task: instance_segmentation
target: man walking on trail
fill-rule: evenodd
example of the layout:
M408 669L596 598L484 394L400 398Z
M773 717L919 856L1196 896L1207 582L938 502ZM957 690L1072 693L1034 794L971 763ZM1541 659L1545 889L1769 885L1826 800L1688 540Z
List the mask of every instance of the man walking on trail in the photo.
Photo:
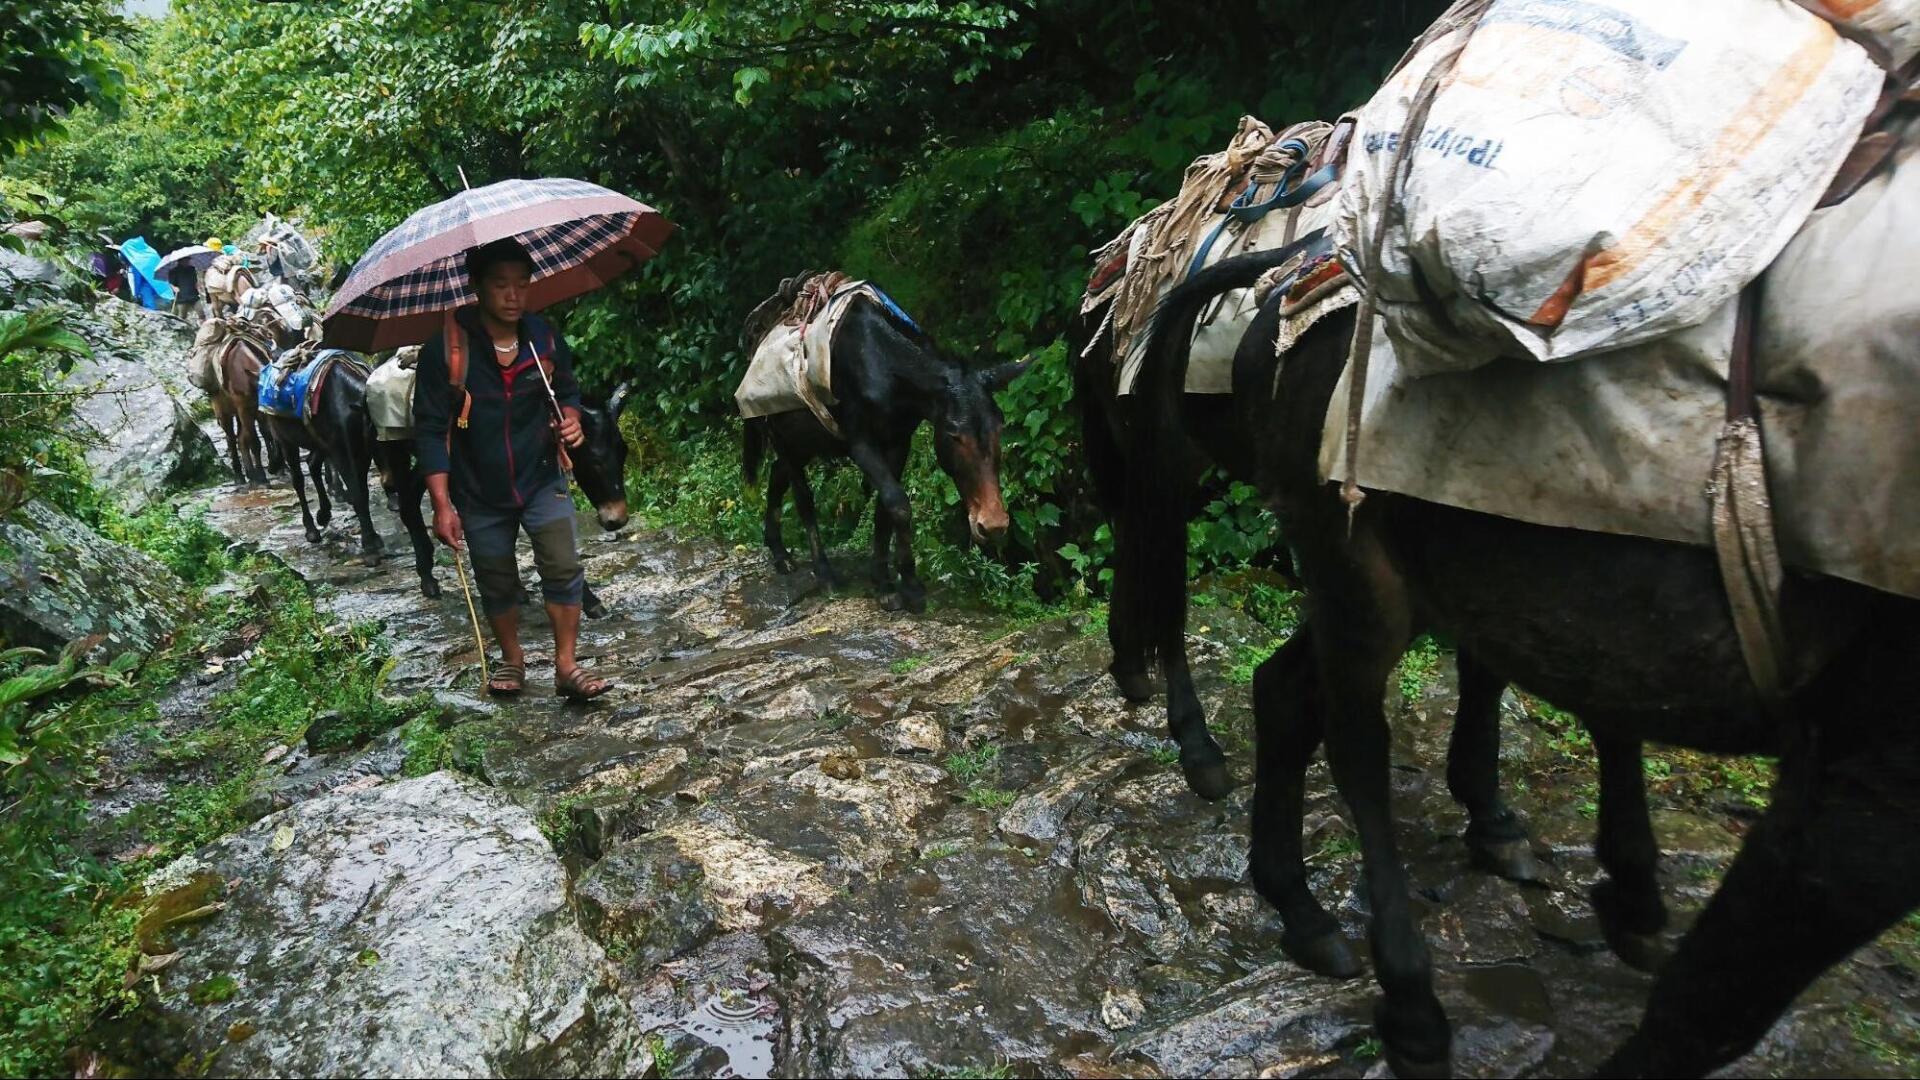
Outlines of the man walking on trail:
M527 532L555 639L555 692L574 701L587 701L611 690L611 684L579 668L575 655L584 591L584 577L576 540L574 508L561 464L561 444L582 445L579 392L567 347L545 320L523 312L534 264L520 244L506 238L468 252L468 272L480 304L457 311L451 354L445 332L428 341L420 353L414 404L418 455L432 501L434 536L457 550L468 544L486 616L503 655L486 688L495 695L517 694L525 687L526 661L518 636L520 585L515 551L517 530Z

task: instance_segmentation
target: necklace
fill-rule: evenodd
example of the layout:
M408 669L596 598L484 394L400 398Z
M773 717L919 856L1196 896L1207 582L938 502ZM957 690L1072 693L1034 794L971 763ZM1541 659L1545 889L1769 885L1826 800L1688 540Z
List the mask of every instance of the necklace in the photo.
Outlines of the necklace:
M504 347L496 342L493 346L495 352L502 355L506 355L518 351L519 346L517 341Z

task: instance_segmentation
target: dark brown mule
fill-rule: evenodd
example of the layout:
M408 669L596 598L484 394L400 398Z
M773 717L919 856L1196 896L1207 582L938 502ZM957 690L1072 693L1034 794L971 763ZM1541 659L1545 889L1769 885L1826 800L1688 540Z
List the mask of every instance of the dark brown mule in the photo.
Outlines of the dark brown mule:
M373 564L384 550L384 543L371 519L369 501L369 472L374 453L375 436L365 401L367 372L359 357L346 352L308 394L317 395L304 418L262 413L268 432L281 445L300 506L307 538L312 544L321 541L321 529L331 521L331 505L326 484L319 472L321 460L328 463L344 485L361 530L361 554ZM305 479L311 473L319 508L316 514L309 509ZM310 451L303 469L301 450Z
M258 382L260 371L269 358L259 346L244 338L232 338L225 344L218 362L222 377L222 389L211 395L214 414L225 439L230 465L238 482L266 483L268 469L262 454L263 441L258 416Z
M1781 606L1797 677L1777 711L1760 700L1745 665L1713 552L1672 543L1538 526L1376 492L1352 516L1316 467L1324 418L1355 327L1352 312L1322 320L1283 361L1257 324L1236 357L1235 402L1255 444L1254 479L1278 511L1312 599L1306 628L1258 670L1254 690L1260 750L1252 857L1257 888L1284 910L1289 902L1258 869L1282 863L1299 830L1274 831L1295 792L1288 784L1324 730L1330 766L1361 836L1372 917L1370 941L1383 997L1375 1019L1397 1075L1444 1072L1450 1060L1450 1027L1432 988L1431 962L1415 920L1393 834L1383 684L1418 627L1442 629L1505 677L1582 716L1601 752L1603 793L1598 854L1611 879L1594 898L1604 924L1647 933L1663 921L1643 800L1611 797L1640 783L1631 757L1643 738L1721 753L1778 753L1783 758L1771 805L1746 838L1724 882L1657 978L1641 1026L1602 1068L1608 1075L1699 1076L1749 1051L1802 989L1827 968L1920 905L1920 728L1903 720L1920 690L1920 604L1826 577L1790 574ZM1168 299L1140 381L1151 415L1148 446L1179 439L1178 401L1192 316L1211 295L1252 282L1273 261L1259 254L1221 264ZM1159 648L1174 644L1185 606L1183 531L1157 529L1145 544L1155 576L1146 610L1160 621ZM1149 503L1160 468L1134 488Z
M1086 349L1086 335L1103 323L1104 309L1096 309L1072 330L1069 341L1075 349L1074 392L1096 498L1110 522L1115 540L1115 562L1108 623L1113 659L1110 669L1125 696L1136 702L1152 698L1148 656L1155 627L1140 608L1148 582L1137 548L1143 532L1127 511L1131 488L1147 465L1139 458L1146 420L1141 395L1118 395L1114 362L1107 340ZM1458 657L1459 697L1446 770L1450 793L1468 812L1467 844L1475 866L1514 881L1533 882L1542 877L1523 823L1501 798L1499 778L1499 703L1506 684L1463 651ZM1237 480L1250 481L1251 445L1229 394L1180 394L1181 434L1160 475L1169 487L1153 512L1176 508L1183 527L1204 502L1200 478L1210 465ZM1182 641L1157 653L1167 686L1168 730L1179 748L1183 774L1195 794L1218 799L1232 789L1224 755L1207 730L1204 709L1195 690ZM1349 978L1363 968L1332 917L1311 905L1295 907L1282 946L1300 964L1322 974ZM1305 885L1304 854L1296 845L1285 874L1262 867L1257 872Z
M901 480L916 429L930 420L938 465L953 478L966 511L970 535L975 542L998 542L1009 524L997 477L1003 417L992 396L1027 369L1024 362L973 369L944 354L924 332L877 303L856 297L844 315L832 341L832 384L837 403L829 407L843 435L833 433L805 408L746 421L743 462L746 479L753 483L769 445L775 451L766 494L764 537L778 572L789 573L795 568L781 532L782 505L789 485L808 538L816 578L823 587L834 588L838 580L824 553L806 467L815 458L851 457L876 495L872 574L887 606L924 611L926 591L914 568L912 509Z

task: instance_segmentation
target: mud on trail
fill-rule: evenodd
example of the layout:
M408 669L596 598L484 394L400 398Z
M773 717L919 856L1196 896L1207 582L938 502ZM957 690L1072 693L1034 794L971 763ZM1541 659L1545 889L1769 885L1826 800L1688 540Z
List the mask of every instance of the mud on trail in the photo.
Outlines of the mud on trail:
M991 614L941 608L921 618L885 611L869 594L814 594L809 575L776 576L763 555L644 529L609 536L581 517L587 575L612 614L583 626L582 658L621 687L594 707L566 707L551 696L551 645L537 604L524 608L530 665L528 693L501 705L479 694L472 633L444 552L441 601L420 598L397 518L375 512L393 554L372 569L360 562L349 514L310 547L287 490L220 489L208 520L232 538L277 556L320 589L322 607L344 620L378 620L395 645L394 691L433 691L481 779L534 814L564 860L571 916L604 950L661 1075L1384 1075L1371 1027L1372 981L1319 979L1283 958L1278 919L1245 881L1251 740L1247 693L1228 674L1242 647L1269 635L1231 609L1196 610L1192 646L1201 691L1243 786L1217 805L1188 794L1162 733L1160 707L1126 707L1105 676L1105 635L1083 617L1020 627ZM1503 717L1505 788L1529 821L1552 886L1520 886L1470 870L1442 765L1453 702L1450 673L1435 678L1396 718L1396 810L1465 1075L1584 1074L1637 1022L1649 981L1608 954L1584 894L1598 875L1581 791L1592 775L1569 771L1510 696ZM1733 1074L1903 1075L1909 1067L1880 1034L1918 1014L1912 960L1883 942L1829 973ZM1666 892L1684 926L1738 845L1737 822L1710 806L1657 810ZM1356 848L1322 764L1314 766L1307 808L1316 894L1364 941ZM328 763L307 758L276 794L275 807L348 784L363 790L399 774L392 738Z

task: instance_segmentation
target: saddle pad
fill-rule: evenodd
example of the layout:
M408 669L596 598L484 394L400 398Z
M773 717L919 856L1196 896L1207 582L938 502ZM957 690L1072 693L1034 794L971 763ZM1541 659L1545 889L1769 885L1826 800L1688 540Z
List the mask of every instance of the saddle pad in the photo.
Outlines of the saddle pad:
M1194 331L1185 388L1189 394L1231 394L1233 357L1257 313L1266 294L1255 287L1227 293L1204 312ZM1216 242L1208 254L1205 266L1212 266L1227 258L1280 247L1287 233L1288 211L1277 211L1258 220L1251 227ZM1331 195L1322 200L1311 200L1300 208L1293 227L1295 237L1308 237L1331 224L1335 209ZM1131 395L1144 354L1146 335L1142 335L1120 365L1118 393ZM1170 280L1161 287L1156 303L1179 282Z
M822 310L809 322L799 327L785 321L776 325L757 343L747 372L734 396L742 417L753 418L804 409L810 410L828 430L837 436L841 433L828 407L835 403L831 388L831 345L840 323L856 298L887 306L883 293L864 281L852 281L835 290Z
M314 354L311 360L301 365L297 357L283 357L263 367L260 375L257 401L261 411L273 415L304 420L310 418L309 407L318 403L317 392L327 373L337 363L359 363L352 353L337 349L325 349Z
M1655 342L1565 365L1506 359L1469 372L1410 378L1377 326L1362 418L1358 479L1363 486L1534 523L1706 545L1712 540L1706 486L1723 417L1735 311L1729 302L1699 326ZM1754 340L1756 375L1768 472L1782 557L1790 565L1920 599L1920 471L1909 466L1920 459L1920 363L1912 345L1920 337L1920 126L1910 124L1888 170L1839 206L1815 212L1768 271ZM1343 375L1327 416L1320 453L1323 476L1344 480L1347 379Z

